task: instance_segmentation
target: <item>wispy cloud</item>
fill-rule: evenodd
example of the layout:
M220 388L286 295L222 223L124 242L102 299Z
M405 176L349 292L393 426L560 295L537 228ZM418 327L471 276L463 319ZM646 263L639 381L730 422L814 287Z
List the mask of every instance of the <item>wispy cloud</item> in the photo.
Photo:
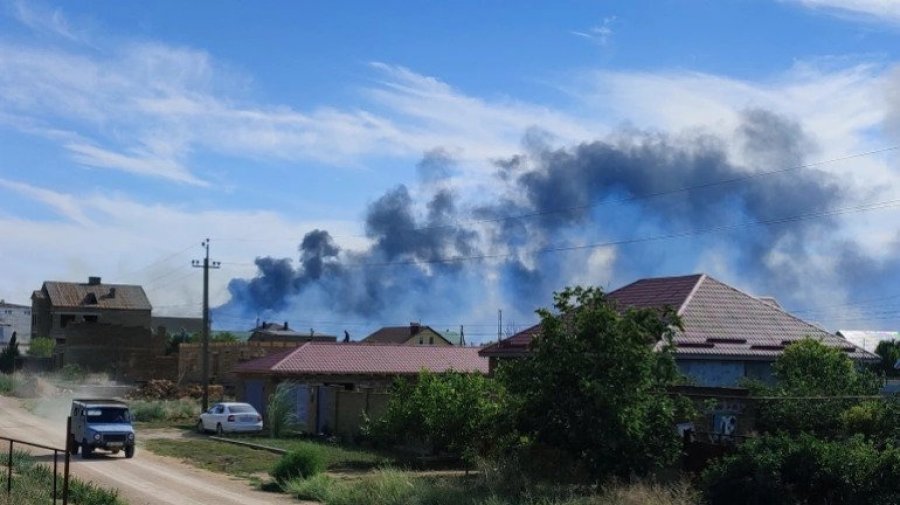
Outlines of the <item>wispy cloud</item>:
M16 0L8 4L12 13L19 22L35 31L61 37L73 41L80 41L84 37L71 27L68 21L60 8L48 8L38 3Z
M605 17L600 24L594 26L584 31L571 31L572 34L586 39L600 46L607 46L610 42L614 33L613 26L617 19L614 15L609 17Z
M61 193L47 189L20 182L0 178L0 188L4 188L15 193L43 204L52 209L63 218L84 226L88 226L93 224L86 214L83 210L78 200L71 195Z
M871 19L893 23L900 23L900 1L896 0L786 0L788 1L795 2L810 8L825 9L839 15L853 15L862 16Z

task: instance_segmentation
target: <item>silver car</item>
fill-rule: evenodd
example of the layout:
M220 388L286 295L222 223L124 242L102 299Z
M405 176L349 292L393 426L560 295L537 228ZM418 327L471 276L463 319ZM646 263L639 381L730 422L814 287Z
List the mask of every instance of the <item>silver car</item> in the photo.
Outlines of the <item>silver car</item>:
M197 430L202 433L213 431L218 434L237 432L260 432L263 428L263 421L261 416L252 405L245 403L225 402L215 404L206 412L201 414L197 423Z

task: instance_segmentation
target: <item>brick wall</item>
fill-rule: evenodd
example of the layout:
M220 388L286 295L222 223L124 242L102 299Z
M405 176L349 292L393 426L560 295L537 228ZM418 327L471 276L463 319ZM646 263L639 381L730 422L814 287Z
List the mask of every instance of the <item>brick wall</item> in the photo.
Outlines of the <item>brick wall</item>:
M75 364L89 371L109 373L111 379L126 382L138 382L153 379L175 379L177 370L177 362L174 356L164 356L166 341L165 335L153 334L149 328L93 323L85 323L68 326L66 343L60 346L64 364Z
M236 386L236 378L232 371L237 364L254 359L266 356L299 346L303 342L209 342L209 349L210 356L209 361L210 382L225 385L229 390ZM184 343L179 345L177 356L178 364L177 380L179 384L202 383L202 343Z

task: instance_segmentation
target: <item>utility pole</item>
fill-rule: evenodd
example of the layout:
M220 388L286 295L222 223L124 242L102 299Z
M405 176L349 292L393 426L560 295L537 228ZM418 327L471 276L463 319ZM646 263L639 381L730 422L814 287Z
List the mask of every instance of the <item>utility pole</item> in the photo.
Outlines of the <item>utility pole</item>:
M502 309L498 309L498 329L497 338L498 344L502 339Z
M202 339L202 383L203 387L202 406L202 412L205 412L209 407L209 335L210 329L209 306L209 268L217 269L221 267L219 261L210 262L209 257L209 250L210 240L208 238L200 244L205 250L205 256L203 260L192 260L192 266L198 268L203 268L203 312L202 316L203 320Z

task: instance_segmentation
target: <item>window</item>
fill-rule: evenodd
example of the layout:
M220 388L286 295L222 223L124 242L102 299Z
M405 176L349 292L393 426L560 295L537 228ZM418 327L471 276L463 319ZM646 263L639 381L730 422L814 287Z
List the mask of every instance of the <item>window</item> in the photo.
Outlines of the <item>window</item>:
M432 336L430 337L429 338L429 345L433 345L434 343L434 337Z
M75 315L68 314L64 314L60 316L60 326L61 328L65 328L69 323L74 322L75 318Z

